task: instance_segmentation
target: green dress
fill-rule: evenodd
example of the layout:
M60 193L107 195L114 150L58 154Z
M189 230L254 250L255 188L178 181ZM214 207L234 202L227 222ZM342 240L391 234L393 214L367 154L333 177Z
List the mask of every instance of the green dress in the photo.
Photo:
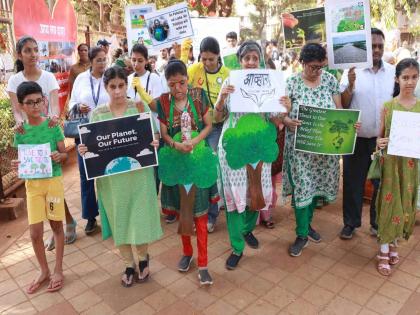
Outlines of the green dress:
M416 209L417 203L418 175L418 160L416 159L389 155L385 152L382 161L381 159L382 167L381 183L377 199L377 211L378 237L381 244L385 244L390 243L397 239L402 237L406 239L412 234L415 222ZM385 118L385 137L389 137L392 118L392 113L394 110L407 112L420 113L420 100L418 100L415 106L410 110L408 110L398 103L395 97L393 100L384 104Z
M101 218L103 240L112 236L116 246L127 244L139 245L149 243L159 239L162 235L159 210L154 175L154 169L152 167L104 177L96 179L98 202L99 210ZM111 112L108 104L99 106L93 110L90 121L95 122L114 118ZM129 102L124 116L136 115L138 112L134 102ZM146 104L145 105L145 112L151 111Z

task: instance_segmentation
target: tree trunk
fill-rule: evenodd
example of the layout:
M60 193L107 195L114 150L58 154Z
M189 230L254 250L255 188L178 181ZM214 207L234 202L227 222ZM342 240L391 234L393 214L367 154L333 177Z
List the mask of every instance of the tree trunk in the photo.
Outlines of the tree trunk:
M249 164L246 165L247 172L248 178L248 184L250 196L251 201L250 210L254 210L257 211L264 208L266 206L263 194L262 187L261 179L263 162L259 161L255 169Z
M184 185L178 185L180 193L180 213L178 230L178 234L185 235L190 235L190 236L194 235L193 224L194 213L193 212L195 197L196 191L196 187L197 186L193 185L188 193Z

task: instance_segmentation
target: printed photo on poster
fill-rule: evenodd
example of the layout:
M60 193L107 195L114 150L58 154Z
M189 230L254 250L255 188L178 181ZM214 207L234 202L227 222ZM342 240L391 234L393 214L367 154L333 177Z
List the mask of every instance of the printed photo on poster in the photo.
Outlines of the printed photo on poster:
M194 35L188 8L186 3L183 3L175 5L160 10L145 14L146 23L152 43L154 49L158 49L170 47L175 42L181 43L183 38L192 38Z
M370 6L368 0L327 0L325 4L326 31L327 37L327 48L329 69L347 69L352 67L363 68L368 68L372 67L372 48L370 14Z
M317 42L319 43L326 42L325 15L324 7L310 9L292 12L288 13L284 13L281 15L283 24L283 29L286 48L299 48L308 42Z
M298 119L302 121L302 125L297 128L295 134L295 150L311 153L330 155L346 155L353 154L357 135L354 124L358 122L360 114L360 110L329 109L310 106L299 105Z
M237 55L237 49L239 48L226 48L222 50L222 56L223 64L228 68L231 70L240 70L241 68Z
M391 130L390 129L389 143L387 153L391 155L420 159L420 113L415 113L399 111L393 111L392 115Z
M18 177L22 179L34 179L47 178L52 177L52 167L51 152L50 143L40 144L36 145L28 144L22 144L18 145L18 158L19 162L18 173Z
M154 166L157 166L157 151L151 144L154 135L152 123L152 114L150 112L103 121L79 125L79 133L81 142L87 146L88 152L83 156L84 166L88 179L98 178Z
M283 73L279 71L264 69L254 69L252 70L235 70L230 73L230 84L235 87L235 91L230 96L230 102L231 106L229 110L232 112L249 112L253 113L268 112L287 112L286 108L279 103L280 98L285 95L285 85Z
M141 5L129 5L125 7L125 24L127 32L127 36L128 48L130 52L132 48L136 43L142 44L149 48L153 47L152 46L152 41L148 32L145 18L145 14L152 12L156 10L155 4L145 4Z

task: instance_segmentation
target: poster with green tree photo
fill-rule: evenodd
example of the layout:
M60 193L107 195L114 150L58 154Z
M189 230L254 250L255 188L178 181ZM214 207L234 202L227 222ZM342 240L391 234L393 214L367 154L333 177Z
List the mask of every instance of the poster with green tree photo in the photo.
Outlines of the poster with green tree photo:
M331 155L346 155L353 154L357 135L354 125L359 120L360 110L329 109L310 106L300 105L299 108L298 119L302 121L302 125L296 129L295 136L295 150L312 153Z

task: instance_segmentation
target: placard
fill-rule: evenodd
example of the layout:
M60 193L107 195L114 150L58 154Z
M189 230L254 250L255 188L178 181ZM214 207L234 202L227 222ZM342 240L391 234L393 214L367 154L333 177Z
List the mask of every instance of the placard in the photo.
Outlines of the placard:
M192 37L194 36L190 17L187 5L186 3L181 3L160 10L145 14L144 16L149 33L154 49L160 49L170 47L176 42L181 45L182 39Z
M420 113L416 113L400 111L392 111L392 119L387 154L392 155L413 158L420 159Z
M152 12L156 10L155 4L144 4L142 5L129 5L125 7L125 23L127 32L127 36L128 48L130 52L135 44L143 44L148 48L152 48L152 41L149 34L144 16L148 13Z
M302 125L296 128L295 137L295 150L304 152L331 155L348 155L353 154L357 135L354 125L359 120L360 110L329 109L310 106L299 105L298 119L302 121Z
M52 167L51 152L50 143L40 144L35 145L31 144L18 144L18 158L19 162L18 171L18 177L22 179L33 179L48 178L52 177Z
M279 103L280 98L285 95L285 84L282 72L269 69L249 69L245 70L235 70L230 72L230 84L235 87L235 91L230 96L230 112L250 112L254 113L267 112L287 112L286 108Z
M85 144L88 149L83 158L86 174L88 179L98 178L145 168L158 165L156 148L151 145L153 138L153 130L151 116L151 112L135 115L129 116L102 121L79 125L79 132L81 143Z
M362 68L369 68L373 66L372 57L371 22L370 11L370 5L368 0L327 0L325 4L326 29L327 33L327 46L329 69L345 69L353 67Z
M223 64L228 68L231 70L239 70L241 69L241 65L240 64L237 56L237 52L238 48L236 47L234 48L226 48L222 50L222 54Z
M325 23L325 12L324 7L310 9L281 14L286 48L299 48L309 41L321 43L326 42Z

